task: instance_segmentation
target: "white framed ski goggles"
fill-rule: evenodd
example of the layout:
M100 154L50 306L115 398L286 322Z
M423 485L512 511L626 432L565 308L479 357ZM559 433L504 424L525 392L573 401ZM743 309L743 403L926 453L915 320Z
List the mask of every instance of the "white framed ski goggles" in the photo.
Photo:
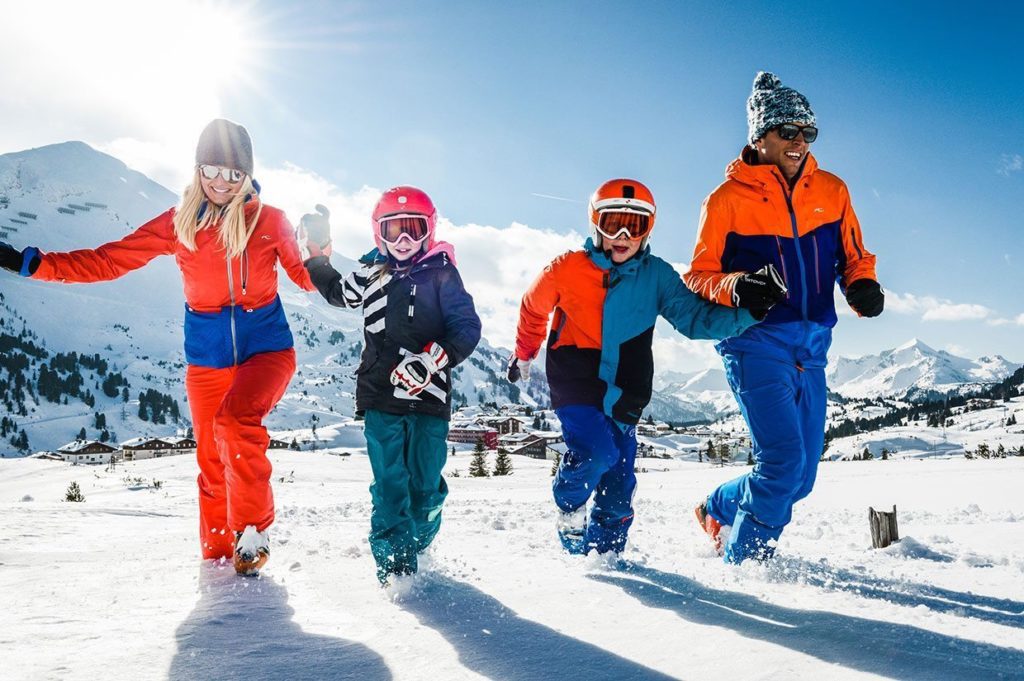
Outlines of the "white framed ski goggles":
M653 225L652 214L646 210L638 207L622 205L599 209L596 230L602 237L613 240L623 237L633 240L641 240L649 234Z
M207 164L203 164L198 166L199 171L204 178L208 180L213 180L220 176L227 182L232 183L238 183L245 177L245 173L235 169Z
M382 217L377 221L379 238L384 242L393 245L404 239L416 244L423 242L429 235L429 226L428 219L424 215L403 213Z

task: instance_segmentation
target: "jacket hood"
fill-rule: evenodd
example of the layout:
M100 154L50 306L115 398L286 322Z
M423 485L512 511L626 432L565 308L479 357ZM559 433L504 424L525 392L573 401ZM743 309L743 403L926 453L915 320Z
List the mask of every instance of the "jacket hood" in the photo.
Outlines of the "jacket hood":
M775 186L779 181L786 182L785 178L776 166L771 164L759 165L747 163L748 153L753 150L749 147L744 147L739 156L727 166L725 176L727 180L734 180L754 187ZM818 165L813 155L808 151L800 174L800 178L807 178L817 171Z

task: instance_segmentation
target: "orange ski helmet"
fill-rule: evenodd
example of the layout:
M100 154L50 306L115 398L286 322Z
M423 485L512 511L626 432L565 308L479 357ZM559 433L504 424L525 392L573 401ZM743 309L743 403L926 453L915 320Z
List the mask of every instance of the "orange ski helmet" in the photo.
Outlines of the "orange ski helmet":
M613 239L623 235L634 240L641 240L641 249L645 247L653 228L655 220L656 206L652 193L644 184L635 180L622 178L606 181L594 191L589 203L589 212L591 231L595 245L601 248L603 238Z

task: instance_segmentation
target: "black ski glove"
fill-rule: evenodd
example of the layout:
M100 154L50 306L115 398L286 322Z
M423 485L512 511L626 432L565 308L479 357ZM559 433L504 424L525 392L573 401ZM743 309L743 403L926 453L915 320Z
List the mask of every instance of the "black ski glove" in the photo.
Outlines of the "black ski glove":
M763 319L771 307L785 298L787 291L784 281L772 264L768 264L756 272L743 274L736 282L733 290L732 301L734 306L748 309L756 319Z
M851 283L846 290L846 300L853 310L861 317L876 317L882 313L884 306L884 293L879 283L870 279L860 279Z
M0 241L0 267L13 273L25 276L31 276L37 269L41 261L36 248L28 248L23 251L18 251L8 244ZM23 275L23 267L27 269ZM26 256L28 259L26 263Z

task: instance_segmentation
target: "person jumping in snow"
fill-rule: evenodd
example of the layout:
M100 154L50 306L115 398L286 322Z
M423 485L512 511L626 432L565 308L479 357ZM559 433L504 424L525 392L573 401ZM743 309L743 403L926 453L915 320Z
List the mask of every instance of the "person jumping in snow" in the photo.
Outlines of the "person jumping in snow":
M656 208L652 194L642 182L616 178L601 185L589 199L591 233L582 250L568 252L551 261L522 298L514 353L509 360L508 380L528 379L531 365L547 335L546 371L551 397L568 448L558 466L553 486L554 501L559 511L557 526L562 546L571 554L622 552L633 517L632 499L635 489L636 425L652 395L654 325L660 314L682 334L692 339L720 339L738 335L756 322L751 312L706 302L687 289L674 267L651 253L648 243L654 224ZM588 519L585 505L593 497L593 506ZM548 321L553 310L554 316L548 336Z
M364 348L357 374L356 411L365 417L364 431L373 475L370 544L381 584L387 586L392 575L413 575L418 569L418 555L428 547L439 530L447 486L441 474L447 458L446 441L451 411L452 369L471 355L481 337L481 323L457 270L453 245L435 239L437 212L428 194L414 187L400 185L383 193L372 214L373 237L378 246L360 259L361 268L343 278L330 264L331 238L327 211L318 206L318 213L308 214L300 221L299 236L306 268L320 293L331 305L362 309L364 320Z
M313 285L302 265L294 233L282 211L262 203L253 173L252 141L244 126L218 118L207 125L199 138L192 181L185 189L180 205L164 212L124 238L93 249L49 254L32 247L19 252L5 244L0 245L0 265L23 276L64 283L83 283L113 280L141 267L160 255L174 255L182 274L186 302L184 332L186 361L185 383L197 445L200 541L203 559L232 558L238 574L255 574L269 557L268 529L274 520L271 468L266 452L270 440L262 421L282 397L296 367L293 340L277 290L277 261L300 288L313 291Z
M690 270L684 278L688 286L706 299L754 311L766 309L765 285L754 272L772 265L782 274L787 292L784 299L767 313L765 321L741 335L718 343L729 382L751 434L755 466L749 472L717 488L694 509L698 521L726 562L770 559L784 527L790 522L793 504L811 493L823 448L826 413L826 356L837 319L833 294L836 280L853 310L861 317L875 317L883 311L884 295L875 274L875 257L866 248L846 185L837 177L819 168L808 147L817 139L816 119L806 98L770 73L758 73L747 103L748 145L726 170L726 179L703 203L698 234ZM722 526L731 526L728 540Z

